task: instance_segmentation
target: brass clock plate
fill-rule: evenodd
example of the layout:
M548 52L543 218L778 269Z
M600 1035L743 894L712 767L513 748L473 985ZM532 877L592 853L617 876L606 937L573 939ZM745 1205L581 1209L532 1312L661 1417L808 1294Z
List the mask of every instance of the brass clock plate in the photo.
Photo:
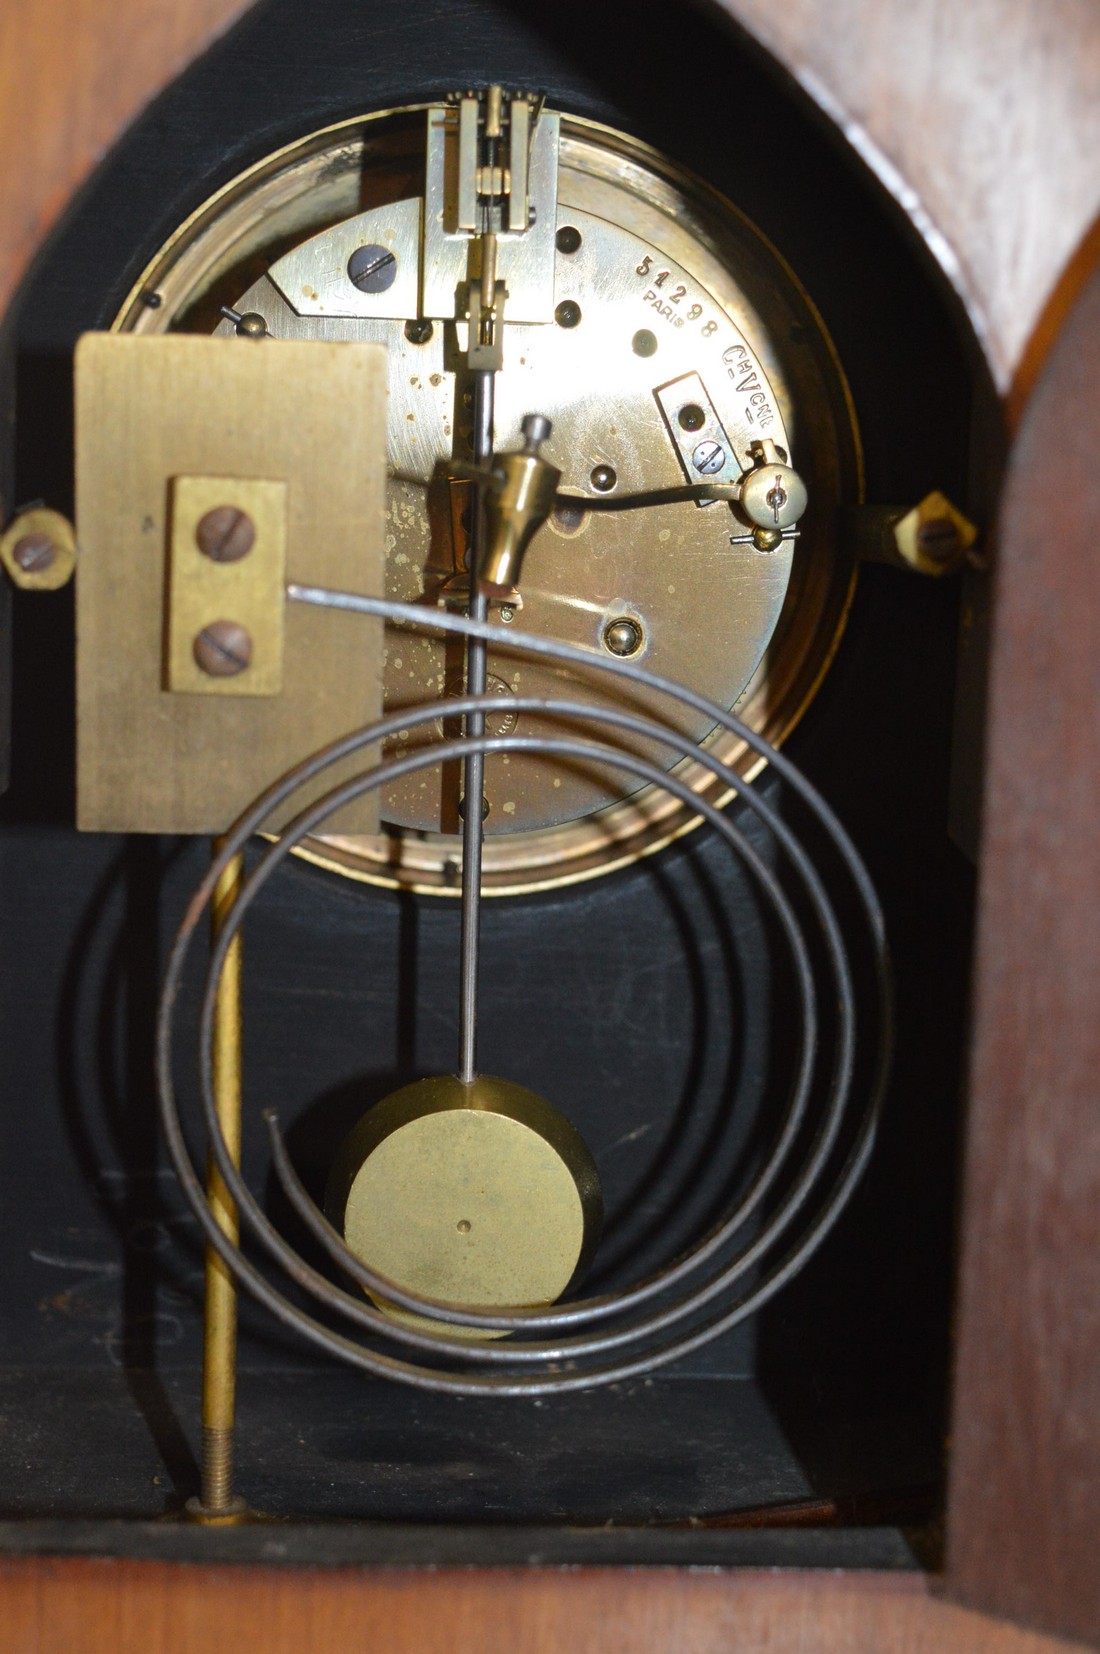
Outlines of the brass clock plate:
M731 707L774 742L786 735L810 698L835 647L850 594L852 566L834 537L835 506L859 496L859 446L842 376L814 309L779 257L727 201L634 140L587 122L544 114L558 157L551 290L513 273L504 312L502 368L496 375L495 445L516 447L522 416L535 408L555 424L546 452L569 495L533 540L516 601L493 605L502 647L490 650L490 686L532 694L561 692L556 671L508 655L509 625L630 657ZM209 200L155 257L115 323L138 333L176 328L233 333L242 315L277 343L284 339L377 340L389 350L387 595L412 603L462 605L469 488L448 469L469 456L470 394L460 366L455 323L424 317L422 299L447 251L434 224L433 165L423 110L393 112L318 132L259 164ZM496 895L579 880L634 860L688 830L697 818L678 801L650 789L630 791L616 774L513 753L487 761L484 892ZM459 775L446 766L395 785L382 801L382 832L311 841L307 854L362 879L446 893L459 884ZM765 438L806 478L811 503L798 529L764 552L725 503L686 501L639 511L604 509L618 496L704 479L735 480ZM384 648L387 707L462 690L462 656L444 641L392 627ZM747 771L753 758L730 737L688 719L680 727ZM607 700L608 686L594 674L570 686L592 702ZM713 798L714 778L689 761L678 773ZM532 168L549 166L546 134L531 147ZM633 689L623 696L642 710L669 711Z

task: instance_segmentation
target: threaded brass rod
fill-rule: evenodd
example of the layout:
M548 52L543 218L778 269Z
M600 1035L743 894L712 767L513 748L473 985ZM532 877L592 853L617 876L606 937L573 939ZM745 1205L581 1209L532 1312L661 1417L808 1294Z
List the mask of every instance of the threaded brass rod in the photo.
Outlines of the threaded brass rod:
M237 1322L236 1288L227 1268L211 1247L205 1257L205 1287L202 1410L203 1440L199 1516L214 1520L235 1514L242 1502L233 1495L233 1436L235 1413ZM239 932L230 945L217 995L213 1036L213 1086L220 1128L235 1166L239 1166L241 1139L241 990L242 946ZM239 1234L238 1212L211 1157L208 1162L207 1198L218 1225L235 1244ZM243 856L238 855L229 863L218 882L212 907L212 929L216 936L239 891L243 876Z

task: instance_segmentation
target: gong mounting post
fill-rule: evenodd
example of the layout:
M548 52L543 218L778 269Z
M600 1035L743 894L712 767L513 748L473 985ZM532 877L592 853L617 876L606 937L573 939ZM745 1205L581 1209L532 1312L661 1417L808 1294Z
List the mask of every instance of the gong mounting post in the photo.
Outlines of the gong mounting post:
M186 1506L187 1517L200 1523L218 1525L239 1521L247 1512L245 1501L233 1491L237 1345L237 1294L234 1279L216 1250L208 1245L205 1261L203 1352L201 1493ZM212 1051L212 1077L219 1131L235 1166L240 1164L242 1101L242 939L238 930L231 941L216 995ZM238 1211L213 1156L207 1170L207 1198L212 1219L231 1244L239 1243ZM215 942L240 892L244 871L243 854L234 855L217 878L211 910L211 932ZM215 859L221 848L221 840L214 840Z

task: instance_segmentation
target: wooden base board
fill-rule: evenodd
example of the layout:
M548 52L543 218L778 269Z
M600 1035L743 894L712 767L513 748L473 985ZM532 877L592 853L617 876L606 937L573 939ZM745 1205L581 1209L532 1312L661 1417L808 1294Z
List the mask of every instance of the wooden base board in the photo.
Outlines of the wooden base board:
M299 1570L204 1568L152 1563L38 1560L0 1566L0 1617L7 1654L194 1654L220 1647L262 1647L265 1654L331 1654L360 1648L395 1654L561 1654L775 1654L1057 1654L1073 1646L949 1605L924 1575L682 1570Z

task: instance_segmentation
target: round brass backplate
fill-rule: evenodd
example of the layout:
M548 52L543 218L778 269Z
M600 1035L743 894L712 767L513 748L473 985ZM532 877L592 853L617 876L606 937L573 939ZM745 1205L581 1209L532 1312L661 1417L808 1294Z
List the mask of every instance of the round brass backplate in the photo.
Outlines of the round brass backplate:
M353 1252L372 1268L412 1292L458 1306L485 1308L545 1306L556 1301L585 1268L598 1240L603 1208L595 1165L580 1136L563 1116L535 1093L505 1080L482 1075L468 1085L453 1076L437 1076L409 1085L381 1101L362 1118L341 1147L329 1179L325 1209ZM403 1311L379 1297L380 1306L397 1319L438 1330L440 1323ZM450 1330L469 1337L499 1336L453 1326Z
M774 743L783 740L813 694L835 648L851 596L853 564L834 534L837 504L859 498L859 441L843 377L816 311L779 256L729 202L646 146L592 122L562 119L555 291L579 311L569 325L509 325L496 396L496 444L515 447L522 415L536 409L555 421L548 452L570 494L597 496L682 483L684 457L718 418L741 458L756 435L773 438L808 483L810 505L796 538L766 554L753 547L726 505L684 503L641 512L556 511L535 537L525 567L521 610L492 612L504 640L511 625L604 652L624 618L638 628L635 659L729 707ZM210 198L155 256L117 317L117 329L233 331L220 307L261 315L274 337L378 339L388 346L390 364L387 592L404 601L443 602L458 570L463 499L439 477L438 462L461 452L468 393L447 354L444 329L411 322L296 313L268 272L288 253L357 215L377 211L399 239L423 188L425 117L423 109L391 111L314 133L261 162ZM552 887L597 875L647 855L697 824L696 812L655 787L639 789L607 767L557 764L515 753L488 760L483 890L490 895ZM369 882L453 895L460 885L459 776L426 771L395 785L382 799L384 830L375 837L328 836L305 841L310 859ZM461 689L461 664L451 645L394 627L385 646L387 707ZM491 682L527 694L566 692L599 704L611 691L598 674L562 675L502 650L490 650ZM746 744L682 712L683 732L747 775L759 765ZM676 775L710 802L724 802L723 789L699 763L685 759ZM640 711L674 710L625 685L615 697ZM519 734L539 732L521 715Z

